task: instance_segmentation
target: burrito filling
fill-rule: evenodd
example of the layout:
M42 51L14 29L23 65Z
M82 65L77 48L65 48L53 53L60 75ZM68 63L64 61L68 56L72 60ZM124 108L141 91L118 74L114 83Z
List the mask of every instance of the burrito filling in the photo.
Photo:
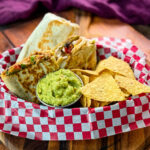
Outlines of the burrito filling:
M36 52L31 55L27 58L24 59L24 60L17 63L11 66L6 70L2 73L5 74L8 76L16 73L32 65L37 64L43 61L43 60L47 60L50 61L50 59L51 55L49 51L45 52Z

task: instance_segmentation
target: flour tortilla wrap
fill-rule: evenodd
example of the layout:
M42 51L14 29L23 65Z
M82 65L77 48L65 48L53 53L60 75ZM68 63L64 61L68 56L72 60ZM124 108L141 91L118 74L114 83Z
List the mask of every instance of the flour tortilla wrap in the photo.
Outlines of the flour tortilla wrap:
M44 17L40 23L35 29L29 37L24 46L17 60L17 62L21 61L24 58L29 56L34 50L38 51L43 50L48 50L52 49L58 44L66 40L69 36L78 35L79 33L79 26L76 24L66 20L51 13L47 13Z
M4 82L9 90L14 94L21 98L29 101L38 103L38 101L36 97L36 93L35 90L37 83L41 77L42 77L48 73L59 69L59 67L56 62L55 57L51 55L52 54L48 51L36 52L31 55L30 56L15 64L8 69L3 72L2 71L1 77Z

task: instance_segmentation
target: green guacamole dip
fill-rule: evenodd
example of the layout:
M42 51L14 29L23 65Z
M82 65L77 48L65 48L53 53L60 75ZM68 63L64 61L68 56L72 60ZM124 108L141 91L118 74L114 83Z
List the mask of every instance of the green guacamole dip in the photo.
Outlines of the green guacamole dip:
M80 89L82 86L82 84L79 78L71 71L67 69L61 69L55 72L52 72L46 75L46 77L40 80L37 86L37 96L44 102L51 105L56 106L64 106L69 104L73 102L79 98L81 96Z

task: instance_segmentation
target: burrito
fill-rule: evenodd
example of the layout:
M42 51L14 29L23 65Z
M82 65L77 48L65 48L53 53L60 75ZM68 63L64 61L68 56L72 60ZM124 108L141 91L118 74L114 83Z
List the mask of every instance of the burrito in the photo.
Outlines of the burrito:
M32 102L38 103L38 100L37 100L35 91L36 85L39 79L45 75L50 72L55 71L59 69L59 66L57 65L55 57L48 51L42 51L38 52L35 52L31 55L29 57L25 58L21 61L11 66L6 70L2 72L1 77L7 87L12 93L21 98Z
M89 69L94 70L96 66L97 61L96 54L96 47L95 42L94 40L86 39L85 37L79 36L71 36L73 37L69 37L68 39L57 46L52 50L55 55L56 60L60 67L60 68L75 69L79 68L80 69Z
M76 24L66 20L51 13L47 13L44 17L40 23L35 29L29 37L27 41L26 41L22 50L18 57L17 62L21 61L24 58L29 56L34 50L38 51L43 50L48 50L52 49L58 44L66 40L69 36L78 35L79 35L79 26Z
M96 50L95 41L86 39L87 38L76 36L74 36L69 38L64 42L60 44L55 48L51 50L43 51L36 51L29 56L25 58L21 61L9 67L9 68L2 72L1 77L4 82L10 91L17 96L23 99L33 102L38 103L38 101L36 97L36 86L38 82L42 77L50 72L56 71L60 69L61 68L72 69L76 68L85 69L95 69L96 65Z

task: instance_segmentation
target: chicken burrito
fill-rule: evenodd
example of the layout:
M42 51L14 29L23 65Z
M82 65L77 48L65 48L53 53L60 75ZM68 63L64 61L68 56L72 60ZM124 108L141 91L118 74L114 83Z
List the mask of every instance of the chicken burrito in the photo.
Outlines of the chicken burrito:
M52 49L58 44L66 40L69 36L78 35L79 35L79 27L78 25L55 15L51 13L47 13L44 17L40 23L35 29L29 37L24 46L17 60L17 62L21 61L24 58L29 56L34 50L38 51L43 50L47 50Z

